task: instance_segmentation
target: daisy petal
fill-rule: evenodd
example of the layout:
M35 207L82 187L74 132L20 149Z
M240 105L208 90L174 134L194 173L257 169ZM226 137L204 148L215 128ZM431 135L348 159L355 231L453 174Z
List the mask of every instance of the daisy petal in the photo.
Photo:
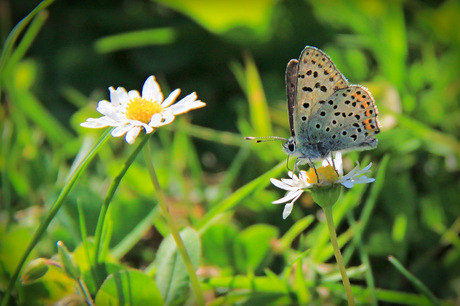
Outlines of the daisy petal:
M291 187L290 185L276 179L272 178L270 178L271 183L275 186L281 189L286 190L290 190L292 189L292 185Z
M141 128L140 126L133 126L126 134L125 139L128 144L133 144L135 141L140 132Z
M162 107L165 108L170 106L175 100L177 98L181 91L180 89L175 89L161 104Z
M140 98L141 97L138 91L136 90L130 90L128 93L128 97L129 101L131 101L137 98Z
M295 190L290 191L283 197L277 200L272 202L272 204L280 204L285 203L291 201L293 202L300 197L300 196L303 192L303 190L299 189L294 191Z
M291 213L294 205L293 203L289 203L285 205L283 212L283 219L286 219Z
M143 86L142 93L142 97L150 101L156 101L160 104L163 100L163 95L161 91L161 89L154 76L150 76L145 82Z
M354 185L353 183L347 180L340 183L345 187L349 189L351 189Z
M110 100L113 106L115 107L121 104L117 90L115 90L115 88L111 86L112 87L109 87L110 96Z
M124 126L119 126L114 129L111 134L114 137L119 137L124 135L132 126L130 125L122 125Z
M104 120L99 120L104 118L106 117L102 117L100 118L88 118L86 122L80 123L80 126L90 128L104 128L110 125Z
M118 106L126 107L129 102L129 97L127 92L125 88L121 87L118 87L116 90L116 94L118 101L121 104Z

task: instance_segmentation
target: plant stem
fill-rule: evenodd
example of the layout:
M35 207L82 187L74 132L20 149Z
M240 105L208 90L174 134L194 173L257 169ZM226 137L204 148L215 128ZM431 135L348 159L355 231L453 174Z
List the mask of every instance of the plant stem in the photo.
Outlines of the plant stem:
M85 299L86 303L90 306L94 306L95 305L93 300L92 299L88 289L86 285L82 279L78 279L78 286L81 293Z
M144 152L148 170L155 190L157 195L159 205L163 215L165 217L178 250L183 260L190 278L192 288L195 294L196 299L198 305L205 305L204 297L201 289L199 281L189 255L186 249L183 241L169 211L168 205L164 194L162 190L155 171L153 163L151 157L150 147L146 145Z
M326 218L328 226L330 237L334 252L335 256L342 278L344 286L346 291L349 306L354 306L355 304L350 282L346 273L346 270L343 261L339 246L338 245L337 236L333 219L332 205L324 205L323 208Z
M142 135L143 139L138 145L135 150L131 153L118 174L113 180L110 186L103 204L100 211L95 234L95 238L94 263L98 263L100 259L102 236L104 225L106 215L111 201L122 179L142 148L144 147L150 137L154 133L147 135Z
M64 203L64 201L82 172L97 153L102 146L109 138L110 130L109 130L103 134L99 140L84 157L69 176L68 180L63 188L57 199L49 211L44 220L34 234L15 271L11 278L2 301L2 306L8 305L9 298L25 262L35 246L38 242L43 234L46 232L47 228Z

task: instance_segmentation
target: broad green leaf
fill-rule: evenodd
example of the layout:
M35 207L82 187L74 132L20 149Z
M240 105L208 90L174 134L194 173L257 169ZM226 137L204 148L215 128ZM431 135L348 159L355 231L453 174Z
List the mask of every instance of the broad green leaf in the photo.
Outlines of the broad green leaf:
M0 270L2 273L12 274L19 263L22 255L25 252L27 245L31 239L31 234L30 230L24 227L13 227L8 231L1 233L0 242Z
M237 238L238 232L235 226L231 224L213 224L202 234L203 258L206 264L222 267L234 267L235 265L234 250L237 243Z
M272 241L276 239L278 235L278 229L272 226L265 224L257 224L249 227L240 233L239 237L246 251L247 259L247 265L255 271L263 267L269 260L272 254L272 249L271 245Z
M164 239L159 248L156 260L156 282L166 305L178 305L184 302L189 288L189 276L185 265L179 252L178 252L176 244L172 236L170 235ZM181 232L181 236L194 267L197 268L198 266L201 253L201 247L200 238L197 232L190 228L186 228Z
M157 286L153 280L140 271L134 270L126 270L124 271L120 271L110 275L104 282L97 294L95 300L96 305L163 305L163 300Z
M35 279L35 281L27 283L22 286L21 290L25 299L23 303L25 305L48 304L53 304L65 297L75 294L76 282L67 276L65 272L53 262L48 260L47 262L48 270L39 278ZM24 270L30 271L29 266ZM30 263L34 266L34 261Z
M216 1L210 0L200 1L176 0L155 0L178 11L192 18L206 28L211 31L218 33L224 32L236 27L248 27L259 32L265 32L269 25L270 16L276 1L272 0L256 0L252 1L236 0L226 0Z

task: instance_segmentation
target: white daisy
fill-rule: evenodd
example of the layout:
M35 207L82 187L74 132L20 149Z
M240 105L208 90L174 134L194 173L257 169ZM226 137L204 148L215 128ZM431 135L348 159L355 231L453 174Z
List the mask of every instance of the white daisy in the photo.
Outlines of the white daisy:
M195 92L188 95L173 105L172 104L180 93L180 89L175 89L165 100L160 87L156 81L154 76L150 76L145 82L142 89L142 95L136 90L130 90L128 93L122 86L115 89L109 86L110 96L110 101L102 100L98 102L97 111L105 116L98 118L89 118L79 125L89 128L102 128L110 126L116 127L112 132L112 136L119 137L125 135L125 141L132 145L142 129L148 134L154 131L154 128L166 125L170 123L174 120L176 115L188 112L190 110L203 107L207 104L197 99L197 96Z
M330 158L322 161L322 166L316 169L309 169L308 171L300 170L298 176L290 170L288 173L290 179L283 179L279 180L272 178L270 180L272 184L279 188L287 191L287 194L283 197L271 203L274 204L285 204L283 215L283 219L286 219L290 214L293 208L294 203L302 194L306 189L326 187L330 187L336 185L342 185L347 188L351 188L356 184L370 183L376 180L373 178L369 178L363 174L367 173L372 165L372 163L362 169L361 170L359 164L346 175L343 175L342 154L338 151L333 163ZM333 168L332 164L335 164L336 169ZM317 173L319 177L318 180Z

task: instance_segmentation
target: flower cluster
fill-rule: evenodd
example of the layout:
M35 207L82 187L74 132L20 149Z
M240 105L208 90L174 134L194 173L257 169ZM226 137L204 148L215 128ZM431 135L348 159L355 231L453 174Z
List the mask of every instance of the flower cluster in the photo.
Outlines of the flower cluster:
M270 180L272 184L279 188L287 191L287 194L283 197L271 203L274 204L285 204L283 215L283 219L286 219L290 214L293 208L295 202L302 194L306 189L314 190L317 188L322 188L338 186L343 186L347 188L351 188L356 184L362 184L374 182L375 178L369 178L363 174L370 172L371 163L362 169L361 169L359 164L347 174L343 176L342 154L337 152L333 162L330 158L322 161L322 166L316 169L311 168L309 171L300 170L298 175L291 171L288 174L290 179L283 179L279 180L272 178ZM332 165L335 165L335 169Z
M114 88L110 86L110 102L105 100L99 101L97 111L105 116L98 118L89 118L79 125L89 128L102 128L110 126L115 128L112 132L112 136L117 137L125 135L126 142L130 144L134 143L142 128L148 134L153 132L155 128L169 124L174 120L176 115L182 114L194 109L203 107L207 104L198 100L196 93L191 93L173 105L173 103L180 93L180 89L175 89L165 100L160 87L156 81L154 76L150 76L144 83L141 96L137 90L131 90L128 92L122 87Z

